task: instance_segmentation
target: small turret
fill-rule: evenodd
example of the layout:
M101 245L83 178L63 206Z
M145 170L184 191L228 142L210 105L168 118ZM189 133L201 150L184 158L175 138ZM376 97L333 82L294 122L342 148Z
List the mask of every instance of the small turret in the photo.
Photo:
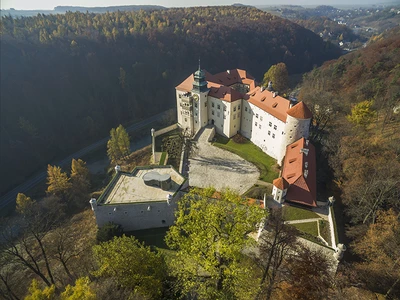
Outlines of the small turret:
M289 184L283 177L279 177L273 181L273 187L272 191L273 199L279 203L280 203L284 202L287 191Z
M121 167L118 165L116 165L115 168L116 173L122 172L121 171Z

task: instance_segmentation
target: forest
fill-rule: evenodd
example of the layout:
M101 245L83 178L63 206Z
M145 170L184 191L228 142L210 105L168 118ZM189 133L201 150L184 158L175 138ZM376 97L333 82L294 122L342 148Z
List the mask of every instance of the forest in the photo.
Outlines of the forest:
M399 216L400 208L400 29L395 28L372 39L367 47L326 63L322 66L304 75L301 92L299 98L305 101L313 112L312 138L319 148L322 155L318 162L319 183L327 189L332 190L339 201L336 205L345 212L344 217L339 217L339 222L345 224L343 240L350 246L350 255L342 273L347 275L350 281L369 290L397 299L400 294L399 252L400 248Z
M108 134L110 128L149 116L174 106L174 87L189 74L195 71L200 57L202 67L210 72L219 72L226 69L243 68L261 80L264 73L273 63L284 62L291 74L306 72L328 60L339 57L340 50L311 32L291 22L253 8L239 7L206 7L202 8L184 8L150 11L122 11L100 14L75 12L53 15L38 14L34 17L13 18L9 16L2 16L0 25L1 39L1 149L1 169L9 171L1 174L1 193L5 192L54 159L65 156Z

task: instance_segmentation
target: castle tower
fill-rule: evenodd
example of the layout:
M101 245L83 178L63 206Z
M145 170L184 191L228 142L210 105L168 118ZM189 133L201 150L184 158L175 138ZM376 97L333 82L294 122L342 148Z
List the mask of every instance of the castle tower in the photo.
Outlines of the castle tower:
M273 181L273 186L272 195L274 200L279 203L283 203L284 201L284 196L285 198L287 191L288 186L289 188L289 184L284 178L280 177Z
M200 128L206 126L208 122L207 97L209 92L209 90L207 86L208 84L206 80L205 73L200 66L200 59L199 62L199 68L194 74L194 79L192 91L191 90L193 101L193 133L197 132Z
M307 139L309 135L309 129L312 116L312 113L304 103L305 102L300 102L292 107L287 111L287 115L285 127L284 134L281 146L280 157L278 157L278 163L281 164L282 160L285 155L287 145L291 144L296 141L303 137Z

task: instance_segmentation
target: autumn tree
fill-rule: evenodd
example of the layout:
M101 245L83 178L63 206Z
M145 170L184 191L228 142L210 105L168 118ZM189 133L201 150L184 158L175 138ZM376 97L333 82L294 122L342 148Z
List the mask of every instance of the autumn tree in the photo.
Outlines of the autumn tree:
M46 192L51 195L54 195L59 197L64 200L66 200L67 195L71 187L70 179L65 172L62 172L61 167L48 165L47 172L47 183L48 187Z
M74 286L68 285L66 286L65 290L61 295L61 300L96 300L96 296L95 292L89 287L90 281L88 277L82 277L77 279Z
M289 87L289 78L287 69L285 63L279 63L271 66L268 71L264 74L263 83L264 86L268 86L268 83L271 81L273 85L274 90L278 91L278 92L282 93L286 92Z
M260 291L257 299L263 299L270 300L273 291L277 284L277 279L282 277L280 274L283 262L286 259L295 252L298 245L296 240L297 230L294 228L284 224L284 220L282 217L282 209L273 209L269 215L266 224L266 230L264 230L259 239L259 253L256 259L260 268L262 269L262 276L260 282Z
M110 132L110 139L107 144L107 153L111 161L114 162L130 154L130 141L129 136L125 129L122 125L119 125L116 129L112 128Z
M24 299L27 300L51 300L56 299L55 285L47 286L46 287L42 289L39 284L38 280L33 279L30 286L28 290L29 290L28 295L26 295Z
M242 263L244 259L242 251L246 246L255 245L255 240L247 236L255 229L265 215L265 211L258 206L249 203L237 194L229 190L222 192L217 199L213 199L214 189L209 188L204 190L193 189L179 201L175 222L167 234L166 241L170 248L177 250L177 256L172 267L174 276L177 276L182 293L194 298L210 298L217 299L225 297L233 297L236 293L236 286L247 283L242 275L252 273ZM245 280L242 283L239 279Z
M357 125L364 127L371 123L373 119L376 115L376 111L373 108L374 103L371 99L370 101L366 100L359 103L353 106L351 110L351 114L347 116L348 120L354 124Z
M153 299L159 298L163 291L163 282L166 277L166 268L164 260L160 253L152 252L149 247L145 246L133 237L121 236L123 237L115 237L113 240L93 246L94 255L97 262L98 268L94 273L96 277L105 278L111 278L117 282L122 288L130 288L132 296L141 296Z
M71 169L71 173L70 177L71 187L69 195L69 198L72 203L79 208L87 204L87 201L89 193L90 186L89 171L86 166L86 162L80 159L76 160L72 158Z
M31 198L22 193L18 193L16 199L16 211L20 214L24 215L28 213L34 205L35 205L36 201L31 199Z
M363 279L371 289L385 294L385 297L390 299L392 296L400 294L400 225L399 214L392 210L387 211L379 211L377 218L376 223L370 225L365 236L355 242L354 247L355 252L363 259L363 262L358 264L356 269L361 273Z
M302 299L313 300L326 299L331 286L333 273L328 257L324 253L319 250L314 250L304 246L297 247L297 249L295 254L286 258L285 263L285 271L283 279L279 286L279 287L272 299L278 298L281 299ZM330 251L328 255L332 255Z

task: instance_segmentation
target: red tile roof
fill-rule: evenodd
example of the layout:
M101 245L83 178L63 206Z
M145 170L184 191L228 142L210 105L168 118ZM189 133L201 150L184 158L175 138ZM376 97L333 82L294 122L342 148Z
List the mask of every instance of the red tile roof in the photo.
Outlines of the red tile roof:
M231 102L241 99L245 98L245 95L230 87L231 86L237 83L248 84L250 89L255 89L255 81L253 77L244 70L235 69L224 72L219 73L214 75L206 71L205 70L206 80L208 83L208 87L210 91L209 95L216 98L226 101ZM177 90L188 92L192 90L194 78L193 74L192 74L183 81L183 82L176 87Z
M295 118L300 119L308 119L312 117L312 113L304 103L305 102L301 102L295 105L287 111L287 114Z
M257 87L246 94L249 96L248 102L253 104L261 109L265 111L282 121L286 123L287 112L290 107L290 101L278 95L274 96L273 92L266 90L261 91L261 87Z
M286 196L286 200L289 201L295 202L309 206L316 207L316 163L315 150L314 146L309 142L307 146L307 141L304 137L287 146L283 166L282 177L290 184ZM308 153L306 156L306 153L308 149Z
M273 181L273 185L281 190L287 189L289 185L287 181L284 178L280 177L274 180Z

